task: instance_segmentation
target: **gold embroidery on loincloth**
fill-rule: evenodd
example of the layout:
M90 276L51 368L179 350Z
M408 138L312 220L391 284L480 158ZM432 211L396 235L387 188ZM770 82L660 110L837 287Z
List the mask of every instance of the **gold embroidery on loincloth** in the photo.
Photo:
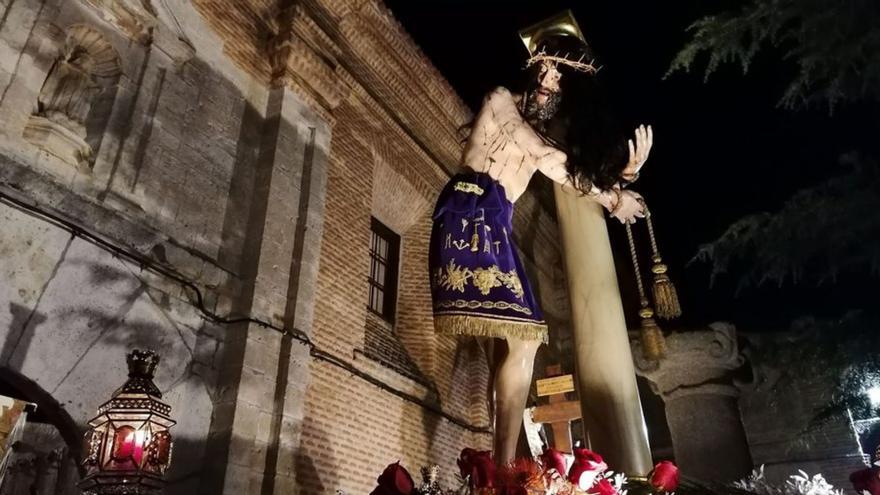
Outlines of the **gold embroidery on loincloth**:
M503 284L499 279L499 277L502 273L495 264L486 269L480 268L473 270L473 285L478 288L483 295L488 295L493 287L499 287Z
M476 184L465 182L455 182L454 190L468 193L472 193L477 195L481 195L485 192L481 187Z
M449 290L456 290L460 292L464 292L467 281L474 276L470 269L455 264L453 258L445 268L445 273L443 267L439 268L435 277L435 283L442 288Z
M518 299L523 299L524 295L524 290L521 282L515 270L511 270L506 273L499 273L498 277L500 280L507 288L511 290Z
M445 300L437 303L434 307L441 309L486 309L511 310L528 315L533 314L531 309L515 303L511 303L504 301L484 301L470 300L472 301L460 300L451 301Z
M503 286L510 290L516 298L522 300L524 296L524 289L522 283L515 270L507 272L502 272L497 265L492 265L487 268L477 268L472 271L466 267L457 265L452 258L447 266L437 268L434 274L434 284L447 290L464 291L468 281L472 279L475 287L484 295L490 294L491 289Z

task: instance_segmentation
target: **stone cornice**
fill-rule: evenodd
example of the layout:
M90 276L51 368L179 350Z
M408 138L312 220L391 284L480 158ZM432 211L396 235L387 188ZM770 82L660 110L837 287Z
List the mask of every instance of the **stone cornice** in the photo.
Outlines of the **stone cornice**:
M331 122L335 122L332 112L350 93L352 88L356 83L349 73L340 65L340 58L343 54L340 48L314 20L307 9L300 4L295 4L277 15L278 31L268 42L268 53L271 69L271 84L277 86L290 86L311 99L319 105L318 111L323 111Z
M335 60L358 84L371 99L379 106L429 155L449 173L456 171L462 145L457 129L472 118L470 112L447 82L383 5L376 1L351 2L346 8L329 0L306 0L302 5L307 14L339 48L333 53Z
M254 0L234 2L212 2L208 0L195 0L194 4L223 41L225 52L240 68L265 85L285 85L297 92L334 127L339 118L335 111L347 99L354 97L382 121L397 128L394 133L416 146L447 176L457 170L462 144L457 130L471 119L471 113L448 83L379 0L304 0L280 9L274 2L266 3Z

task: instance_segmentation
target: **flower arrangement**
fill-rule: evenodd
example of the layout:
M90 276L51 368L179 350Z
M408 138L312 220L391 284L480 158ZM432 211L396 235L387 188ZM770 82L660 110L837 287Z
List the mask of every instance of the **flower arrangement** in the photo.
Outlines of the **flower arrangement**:
M565 468L565 460L562 454L554 449L548 449L537 459L517 459L507 465L497 466L490 452L465 448L457 461L461 481L460 486L453 490L443 490L438 481L438 467L422 468L422 483L418 488L409 473L397 462L389 465L377 479L378 485L370 495L627 495L624 486L627 481L623 474L612 472L599 454L584 448L574 448L574 461L569 469ZM647 480L655 493L673 493L677 487L679 480L678 468L668 460L657 464Z
M774 485L767 480L764 475L764 467L763 465L753 471L749 477L733 483L735 488L759 495L843 495L843 490L835 488L825 480L821 474L817 474L811 477L802 470L798 474L790 476L784 485Z

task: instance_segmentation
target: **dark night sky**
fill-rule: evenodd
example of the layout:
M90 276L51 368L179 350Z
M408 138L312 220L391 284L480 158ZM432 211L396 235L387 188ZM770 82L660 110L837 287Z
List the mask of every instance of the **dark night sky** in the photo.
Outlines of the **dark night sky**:
M876 303L877 282L856 274L845 274L836 285L817 288L765 287L734 295L732 279L724 277L710 289L707 265L684 266L701 244L717 238L731 222L747 214L777 209L798 188L811 185L834 173L839 154L856 148L876 155L878 105L862 105L838 108L831 117L826 108L804 111L781 110L775 107L794 68L771 50L763 51L745 77L738 66L726 64L704 84L702 74L705 57L691 74L679 73L662 80L671 60L687 39L685 28L696 19L736 3L683 0L675 2L583 2L552 0L517 2L448 0L444 1L385 0L388 6L468 105L476 110L484 94L496 85L515 85L527 54L517 35L518 29L571 7L586 37L599 56L602 77L623 117L635 123L651 123L655 130L655 145L636 189L644 194L654 213L661 248L681 293L685 314L682 324L689 327L721 319L732 320L745 330L784 329L797 315L835 316L850 308L865 308ZM626 246L621 226L610 224L616 249Z

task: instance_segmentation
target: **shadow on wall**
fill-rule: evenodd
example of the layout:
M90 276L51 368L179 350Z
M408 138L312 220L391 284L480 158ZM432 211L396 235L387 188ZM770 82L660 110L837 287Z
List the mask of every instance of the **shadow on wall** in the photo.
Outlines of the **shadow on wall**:
M475 338L459 337L456 341L456 346L451 370L448 371L449 389L443 408L474 426L486 426L486 419L488 415L486 395L487 388L488 366L483 358L483 351ZM478 435L451 423L432 413L425 411L423 415L423 434L428 440L428 463L440 465L441 482L445 485L454 486L457 482L456 474L460 471L455 463L462 449L467 447L481 450L488 446L479 440ZM420 479L419 466L410 466L413 476ZM412 439L401 438L403 446L412 443ZM486 368L473 373L477 366ZM473 414L479 409L480 414Z
M136 269L85 242L74 240L67 255L60 260L31 308L17 302L8 302L10 318L0 353L0 393L38 404L35 422L50 424L57 429L77 466L82 455L82 435L87 421L95 414L97 409L126 379L126 352L134 347L159 350L162 360L157 371L157 382L173 408L172 415L177 421L173 462L168 475L170 484L165 493L181 495L197 491L203 474L206 436L216 393L212 392L214 358L221 343L191 306L146 283Z
M15 354L15 350L22 345L25 350L30 346L30 341L33 335L32 332L25 333L26 329L32 326L38 326L46 321L46 316L36 311L36 308L32 309L14 302L9 302L9 309L12 319L10 326L10 331L7 336L0 351L0 363L6 363L11 369L20 369L23 362L24 353Z
M91 246L83 242L75 242L71 253L59 261L52 278L47 281L33 308L29 308L15 302L9 302L9 310L12 316L9 332L0 352L0 359L10 367L17 368L21 366L38 328L49 321L53 323L64 322L64 332L83 331L79 338L95 337L93 344L107 332L106 343L126 348L139 345L154 346L159 343L156 336L164 333L164 326L145 319L130 319L128 314L135 302L148 291L148 287L131 272L119 266L108 265L87 252ZM162 310L171 309L167 294L162 293L160 298L147 294L155 305ZM115 296L111 301L100 296ZM81 328L68 328L68 323Z
M203 473L202 469L193 469L194 465L199 468L205 452L205 443L203 439L194 439L186 437L175 436L172 428L173 444L173 452L171 464L165 478L167 484L162 493L166 495L191 495L198 492L202 479ZM197 463L190 464L189 460L198 459Z
M341 473L327 463L316 462L312 456L314 452L320 452L331 448L327 434L313 418L306 416L302 423L302 434L299 448L295 457L295 466L290 466L296 474L296 481L301 493L326 493L338 483ZM319 471L319 465L324 468Z

